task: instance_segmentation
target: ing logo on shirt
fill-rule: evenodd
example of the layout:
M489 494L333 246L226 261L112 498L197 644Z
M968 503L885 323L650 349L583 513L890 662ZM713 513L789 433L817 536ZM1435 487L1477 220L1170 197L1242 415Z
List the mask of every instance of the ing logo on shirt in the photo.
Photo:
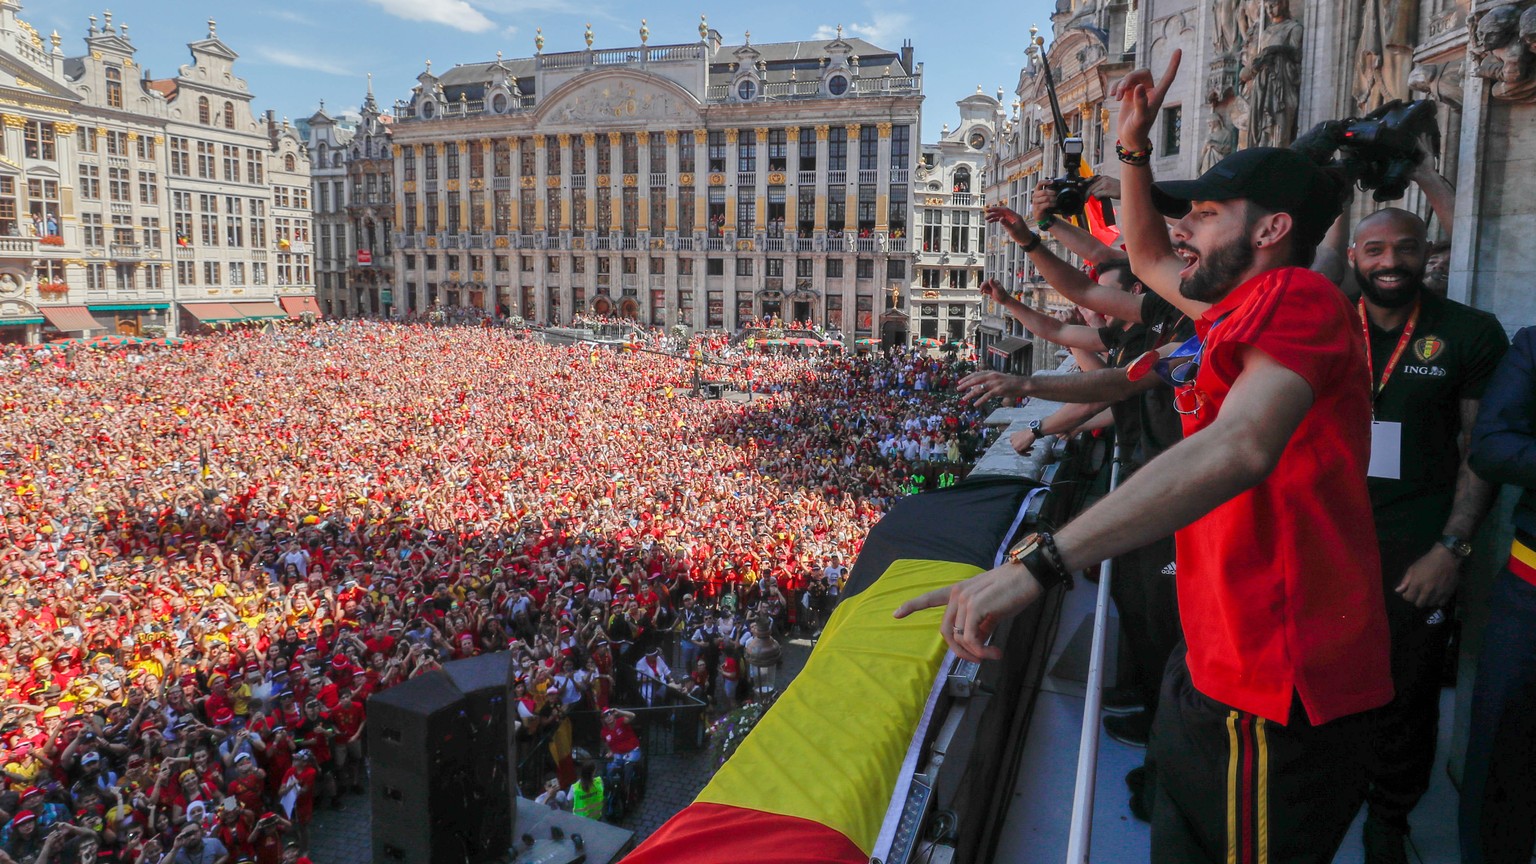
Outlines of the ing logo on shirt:
M1446 343L1439 336L1429 335L1417 340L1413 346L1415 356L1421 361L1426 363L1434 359L1442 353Z

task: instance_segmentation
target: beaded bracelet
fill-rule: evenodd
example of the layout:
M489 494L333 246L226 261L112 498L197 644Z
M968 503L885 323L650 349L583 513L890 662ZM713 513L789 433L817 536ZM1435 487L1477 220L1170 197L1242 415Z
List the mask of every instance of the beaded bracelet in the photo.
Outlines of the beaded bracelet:
M1150 148L1145 150L1132 150L1125 147L1121 142L1117 141L1116 146L1116 152L1118 160L1131 166L1144 166L1148 165L1153 152Z

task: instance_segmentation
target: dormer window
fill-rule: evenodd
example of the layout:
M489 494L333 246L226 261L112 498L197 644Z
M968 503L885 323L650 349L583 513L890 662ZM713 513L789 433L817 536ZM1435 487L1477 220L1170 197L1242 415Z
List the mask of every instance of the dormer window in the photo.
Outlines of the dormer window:
M834 74L827 79L826 85L827 91L831 96L838 97L845 95L849 91L850 80L846 75L840 74Z
M747 102L755 99L758 91L758 86L756 81L752 79L743 79L737 83L736 91L739 101Z

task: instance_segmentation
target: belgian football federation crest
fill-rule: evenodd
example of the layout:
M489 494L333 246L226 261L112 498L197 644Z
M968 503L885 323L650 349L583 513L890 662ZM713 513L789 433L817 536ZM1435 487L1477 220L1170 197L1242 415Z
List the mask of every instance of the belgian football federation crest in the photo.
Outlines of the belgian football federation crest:
M1417 340L1414 345L1415 356L1422 362L1430 362L1441 354L1446 344L1439 336L1430 335Z

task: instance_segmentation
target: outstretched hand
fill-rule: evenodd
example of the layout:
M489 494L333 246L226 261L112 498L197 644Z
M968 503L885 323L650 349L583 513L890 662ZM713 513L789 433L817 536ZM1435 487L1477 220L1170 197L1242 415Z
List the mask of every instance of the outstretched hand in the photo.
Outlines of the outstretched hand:
M1151 145L1151 132L1168 90L1176 76L1182 57L1182 50L1175 50L1160 82L1153 79L1149 69L1136 69L1114 85L1110 95L1120 103L1119 138L1124 147L1135 150L1149 149Z
M1001 658L1003 653L1000 647L986 644L1000 622L1027 608L1042 595L1043 589L1030 571L1021 564L1006 564L954 585L936 589L906 602L895 611L894 618L901 619L921 610L943 606L944 612L940 626L941 634L952 651L961 658L973 662Z
M961 379L957 384L962 399L979 404L990 398L1021 398L1026 395L1027 377L1010 375L997 371L974 372Z

